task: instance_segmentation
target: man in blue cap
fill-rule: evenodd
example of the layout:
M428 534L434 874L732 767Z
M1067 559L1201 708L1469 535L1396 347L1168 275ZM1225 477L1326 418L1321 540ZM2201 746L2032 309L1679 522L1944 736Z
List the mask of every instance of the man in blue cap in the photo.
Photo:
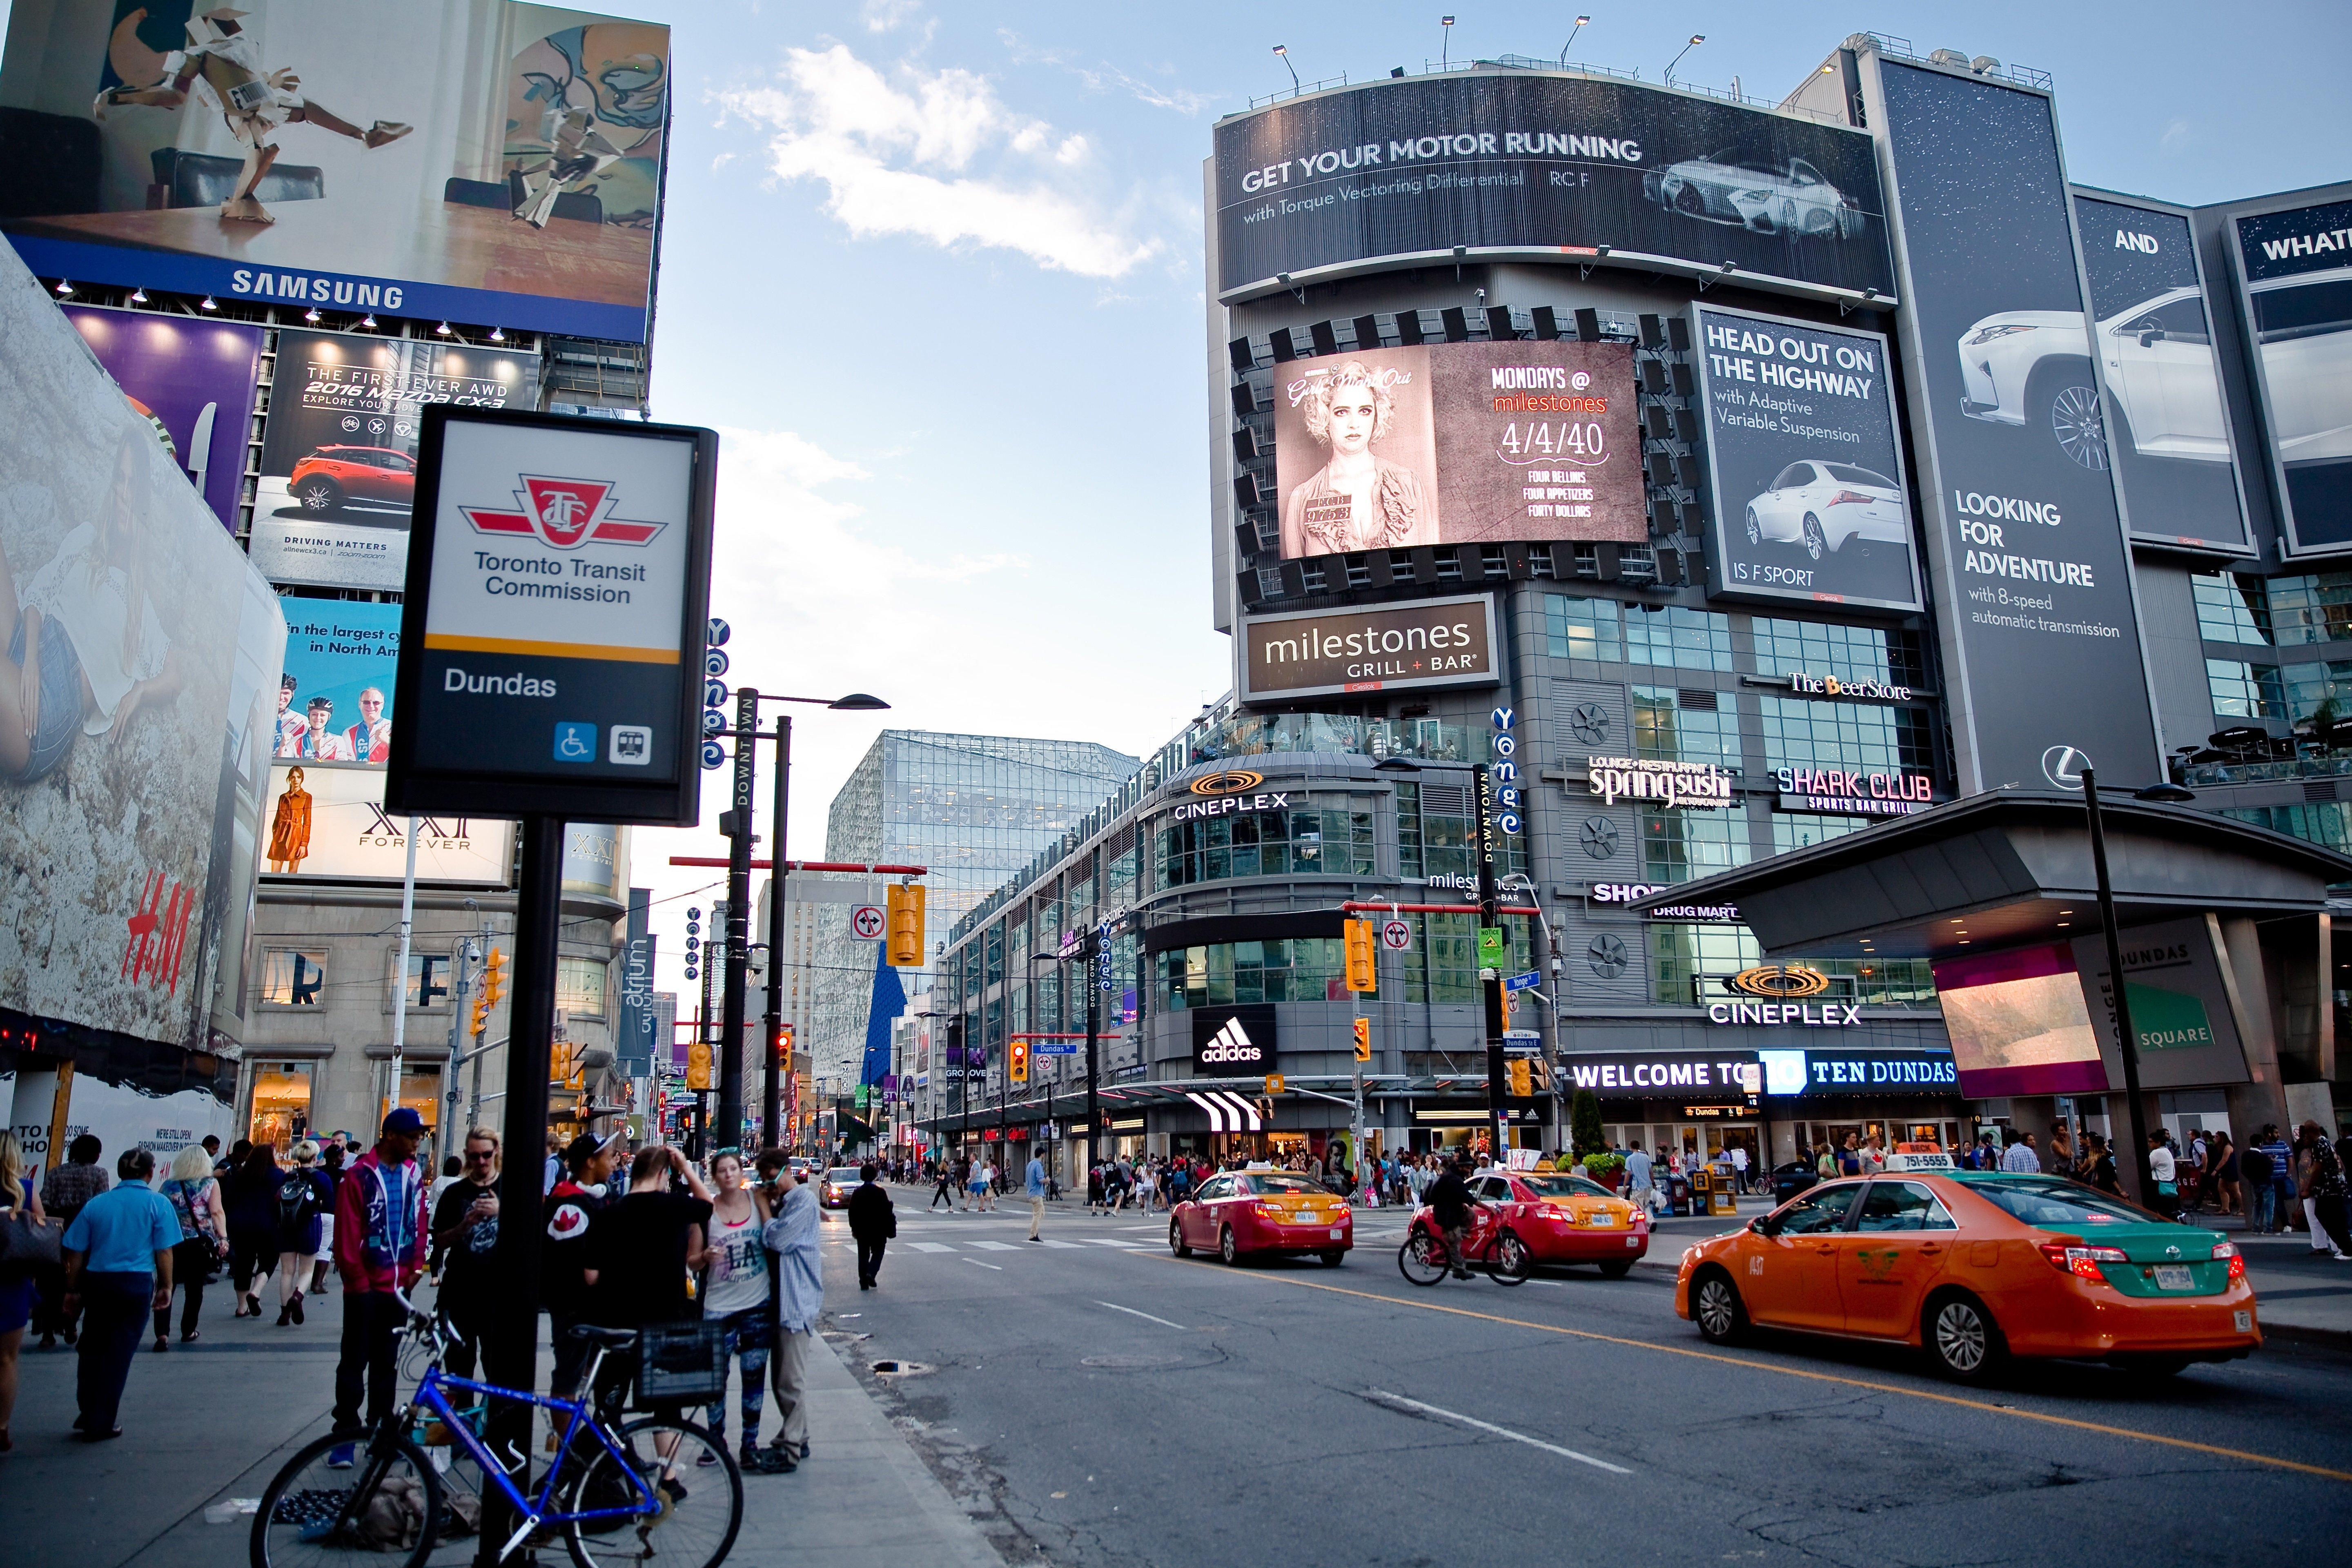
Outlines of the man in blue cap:
M333 1413L333 1431L347 1440L330 1454L330 1468L351 1468L356 1440L390 1415L396 1398L396 1331L403 1319L393 1291L412 1288L425 1268L428 1240L425 1180L414 1157L425 1131L417 1111L401 1105L385 1117L377 1144L355 1162L339 1185L333 1239L336 1267L344 1285L344 1311ZM362 1426L359 1410L364 1384L369 1422Z

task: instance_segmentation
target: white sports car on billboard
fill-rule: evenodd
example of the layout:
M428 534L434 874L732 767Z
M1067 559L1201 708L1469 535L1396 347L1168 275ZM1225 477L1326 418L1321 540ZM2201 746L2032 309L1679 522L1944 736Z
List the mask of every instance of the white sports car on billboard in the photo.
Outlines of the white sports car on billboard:
M2225 463L2231 457L2218 372L2202 297L2194 287L2179 287L2097 321L2097 342L2122 427L2118 434L2143 457ZM1982 318L1962 335L1958 349L1963 382L1963 412L1970 417L2013 426L2046 428L2066 457L2085 469L2105 470L2109 450L2089 361L2090 350L2080 311L2015 311Z
M2352 458L2352 268L2263 281L2252 285L2260 354L2267 390L2268 409L2280 461L2287 466Z
M1686 160L1643 174L1644 198L1685 216L1717 223L1733 224L1764 234L1793 233L1825 237L1853 237L1864 232L1866 216L1806 160L1793 157L1780 164L1741 160L1736 149L1725 149L1700 159Z
M1800 544L1815 562L1857 537L1866 541L1906 544L1910 539L1907 510L1900 486L1889 478L1861 467L1822 460L1800 460L1790 464L1745 509L1745 531L1751 545L1769 541Z

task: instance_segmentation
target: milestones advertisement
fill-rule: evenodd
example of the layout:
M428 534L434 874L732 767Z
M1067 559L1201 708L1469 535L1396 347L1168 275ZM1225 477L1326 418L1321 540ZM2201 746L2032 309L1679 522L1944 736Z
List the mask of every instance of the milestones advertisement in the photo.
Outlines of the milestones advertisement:
M1283 556L1292 559L1380 549L1507 541L1645 541L1648 531L1630 346L1622 343L1520 341L1370 350L1312 364L1294 361L1276 384L1275 437Z
M1913 539L1888 373L1888 342L1879 334L1817 326L1707 306L1694 306L1694 333L1713 495L1712 537L1707 557L1711 595L1845 604L1911 611L1921 607Z
M1494 599L1481 595L1353 609L1244 618L1241 626L1242 694L1245 700L1388 689L1496 684L1502 678L1495 658L1496 625Z
M2016 784L2057 784L2044 760L2071 746L2115 778L2159 777L2158 736L2099 399L2080 344L2084 306L2051 100L2035 92L1867 54L1882 101L1870 111L1887 140L1911 309L1903 313L1904 348L1914 368L1912 408L1932 565L1949 601L1942 620L1954 712L1968 721L1955 735L1961 794ZM2063 679L2069 701L2050 702L2051 681Z
M1757 287L1894 295L1876 162L1868 134L1829 123L1707 100L1645 85L1570 75L1483 71L1384 82L1297 99L1221 123L1215 130L1216 290L1226 302L1326 271L1338 277L1377 258L1422 256L1450 260L1454 247L1562 260L1606 255L1622 263L1658 258L1716 271L1727 262Z
M2284 497L2294 547L2299 551L2337 551L2352 546L2352 202L2237 216L2232 225L2247 312L2255 335L2254 362L2276 481Z
M2184 213L2076 193L2073 198L2092 301L2092 335L2085 342L2079 327L2042 329L2051 352L2085 353L2095 342L2106 385L2111 420L2107 445L2117 463L2133 534L2172 543L2245 551L2248 544L2206 294L2188 216Z

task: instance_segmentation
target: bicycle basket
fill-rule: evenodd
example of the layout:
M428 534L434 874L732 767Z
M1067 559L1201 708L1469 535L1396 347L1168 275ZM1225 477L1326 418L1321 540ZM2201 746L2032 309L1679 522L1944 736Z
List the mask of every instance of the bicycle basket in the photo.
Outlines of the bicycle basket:
M723 1397L727 1378L727 1359L724 1331L717 1325L704 1321L647 1326L640 1330L635 1407L683 1405L707 1405Z

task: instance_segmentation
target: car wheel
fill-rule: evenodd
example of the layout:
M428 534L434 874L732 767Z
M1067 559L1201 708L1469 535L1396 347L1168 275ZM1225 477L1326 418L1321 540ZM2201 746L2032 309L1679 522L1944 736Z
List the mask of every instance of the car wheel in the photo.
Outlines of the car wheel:
M1226 1266L1237 1266L1240 1255L1234 1229L1228 1225L1221 1229L1219 1240L1219 1257Z
M1514 1231L1505 1230L1496 1240L1487 1271L1496 1283L1507 1286L1516 1286L1522 1283L1531 1275L1533 1268L1532 1253L1524 1241Z
M1688 216L1704 216L1706 213L1706 202L1694 184L1683 184L1677 189L1672 201L1675 209Z
M1169 1241L1172 1253L1179 1258L1189 1258L1193 1251L1183 1237L1180 1222L1171 1218L1169 1229Z
M2029 392L2027 407L2044 409L2053 440L2071 461L2087 471L2105 472L2109 462L2102 406L2085 363L2071 362L2051 367L2036 377Z
M1974 1297L1959 1291L1938 1297L1929 1304L1923 1337L1930 1356L1946 1374L1962 1382L1982 1382L1990 1377L2000 1365L2003 1353L1999 1332L1987 1309Z
M1340 1250L1323 1251L1319 1256L1321 1263L1327 1268L1338 1268L1343 1265L1346 1256L1345 1252Z
M1814 515L1808 513L1802 521L1803 547L1810 559L1819 562L1830 550L1822 524Z
M1748 540L1751 545L1760 544L1762 539L1762 530L1759 519L1754 508L1750 505L1746 511L1745 525Z
M340 510L343 503L343 495L339 485L331 479L315 477L305 481L295 489L296 499L305 512L322 515Z
M1716 1344L1735 1343L1744 1333L1748 1321L1734 1283L1721 1269L1711 1268L1702 1272L1691 1286L1692 1317L1704 1338Z
M1830 235L1839 225L1839 216L1828 207L1816 205L1809 208L1802 224L1803 232L1815 237Z
M1626 1278L1633 1265L1633 1259L1622 1258L1603 1262L1599 1265L1600 1273L1605 1278L1613 1279Z

